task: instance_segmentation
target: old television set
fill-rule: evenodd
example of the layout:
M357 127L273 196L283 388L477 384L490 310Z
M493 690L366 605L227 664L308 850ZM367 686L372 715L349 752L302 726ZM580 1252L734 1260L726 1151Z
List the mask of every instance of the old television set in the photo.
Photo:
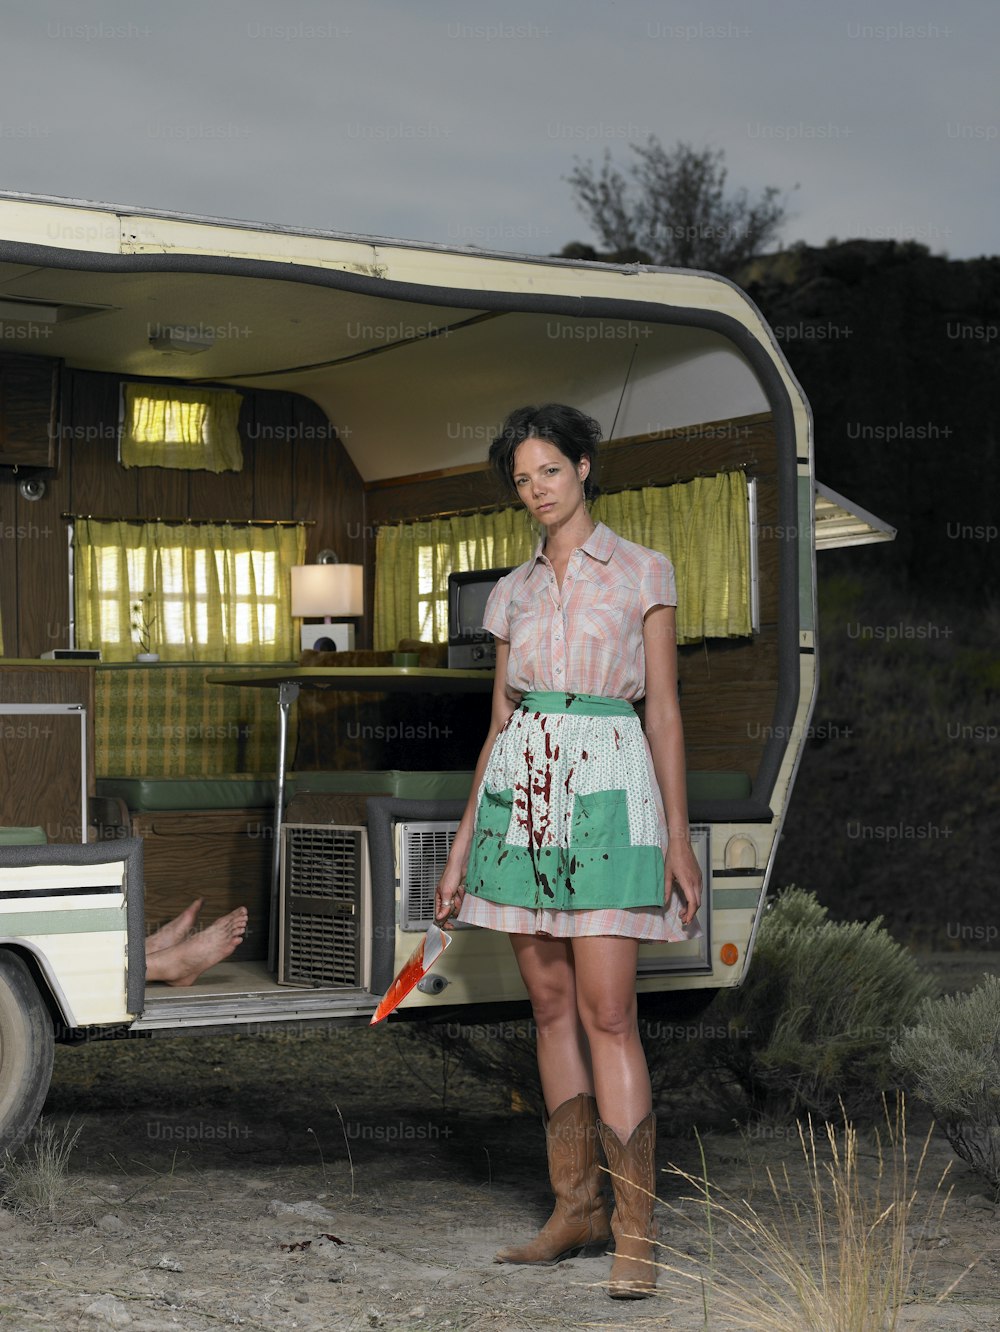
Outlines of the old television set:
M448 667L454 669L494 669L496 664L495 644L492 636L483 628L482 623L488 598L499 579L511 571L511 567L450 573L448 585Z

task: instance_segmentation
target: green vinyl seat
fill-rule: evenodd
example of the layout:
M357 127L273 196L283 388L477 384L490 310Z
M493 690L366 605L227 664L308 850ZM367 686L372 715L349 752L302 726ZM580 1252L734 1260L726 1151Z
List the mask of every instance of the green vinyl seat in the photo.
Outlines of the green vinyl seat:
M0 827L0 846L35 845L47 844L48 839L44 828L40 826L18 827Z

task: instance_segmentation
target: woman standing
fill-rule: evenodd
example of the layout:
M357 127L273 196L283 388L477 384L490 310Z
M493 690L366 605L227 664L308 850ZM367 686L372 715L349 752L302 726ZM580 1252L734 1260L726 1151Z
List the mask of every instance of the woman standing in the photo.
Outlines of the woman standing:
M674 574L667 558L618 536L588 513L587 500L594 497L599 424L577 410L558 404L513 411L490 450L490 463L544 530L536 555L498 582L487 604L483 624L496 638L497 660L491 723L473 780L472 792L437 889L436 914L508 933L533 1008L555 1210L534 1240L496 1255L499 1262L549 1263L616 1238L609 1293L616 1299L652 1295L656 1276L652 1226L655 1130L648 1070L637 1027L636 968L640 940L678 941L697 936L702 877L688 835L683 738L677 695ZM601 1193L596 1140L601 1137L617 1201L611 1226ZM631 703L646 694L645 736Z

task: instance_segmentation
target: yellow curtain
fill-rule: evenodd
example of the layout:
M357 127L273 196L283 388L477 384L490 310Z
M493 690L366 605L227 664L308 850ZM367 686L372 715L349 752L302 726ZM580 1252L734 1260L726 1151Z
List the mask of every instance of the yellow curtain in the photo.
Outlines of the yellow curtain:
M678 484L602 496L592 504L592 515L626 538L668 555L674 565L678 594L678 643L692 643L707 637L748 636L751 632L749 592L749 526L746 476L740 469ZM521 507L486 513L379 528L376 546L374 640L377 648L394 648L402 637L442 642L447 639L447 579L449 572L520 564L531 556L539 537Z
M751 635L749 550L750 545L747 479L742 469L663 487L651 487L599 497L592 507L592 515L625 537L668 555L674 567L678 592L677 635L679 644L692 643L708 637L735 637Z
M165 661L265 662L294 660L299 654L290 609L290 566L305 562L305 530L301 524L268 526L107 522L78 518L74 534L76 640L79 646L101 648L104 660L131 660L140 649L136 605L145 606L145 618L150 622L149 649Z
M243 470L242 448L238 429L241 395L229 390L193 388L179 385L129 383L124 386L124 413L121 435L120 454L123 467L150 466L217 472Z
M449 573L475 569L514 566L527 560L534 551L538 538L523 508L506 508L499 511L381 527L377 533L374 621L374 641L377 649L395 648L402 637L438 642L447 641L447 582Z

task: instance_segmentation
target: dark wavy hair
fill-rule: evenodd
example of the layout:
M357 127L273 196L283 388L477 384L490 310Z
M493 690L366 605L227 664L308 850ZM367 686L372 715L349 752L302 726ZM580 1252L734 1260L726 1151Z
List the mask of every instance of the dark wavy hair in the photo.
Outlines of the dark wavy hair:
M514 455L519 445L529 438L542 439L552 444L576 465L585 457L590 461L590 468L583 484L585 500L594 500L600 492L597 480L598 447L603 435L601 426L595 419L572 407L561 404L547 404L539 407L526 406L516 409L509 414L489 450L489 463L504 488L517 494L513 479Z

